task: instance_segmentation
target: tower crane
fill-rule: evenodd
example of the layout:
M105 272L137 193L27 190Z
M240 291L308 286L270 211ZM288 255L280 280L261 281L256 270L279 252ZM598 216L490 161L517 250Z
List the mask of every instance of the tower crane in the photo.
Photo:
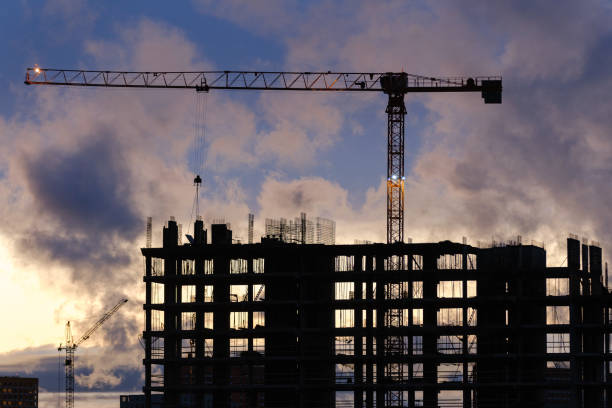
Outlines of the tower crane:
M108 311L92 326L75 342L73 339L71 331L70 321L67 322L65 328L65 344L58 347L58 351L65 350L66 355L65 360L65 408L74 408L74 355L78 346L85 341L107 320L122 306L129 300L123 297L112 309Z
M198 71L170 72L154 71L138 72L120 71L51 69L36 66L26 69L25 84L32 85L55 85L89 87L146 88L191 89L201 92L223 89L228 90L254 90L317 91L382 92L388 96L386 111L388 115L387 130L387 243L404 242L404 119L406 112L404 96L408 93L451 92L480 92L485 104L501 104L502 80L500 76L476 77L430 77L399 72L303 72L239 71Z
M330 72L230 71L184 71L180 72L142 71L69 70L43 68L36 66L26 69L25 84L85 87L176 89L191 89L197 92L208 92L212 90L251 90L353 92L381 92L388 96L386 110L387 116L387 243L404 242L404 187L405 183L404 164L404 121L406 113L404 98L407 93L452 92L480 92L485 104L501 104L502 80L500 76L476 77L430 77L399 72ZM402 336L387 336L385 340L385 354L402 356L406 352ZM402 390L390 390L385 395L385 406L404 406L404 399ZM403 364L396 364L392 371L386 373L386 378L398 378L400 382L404 380ZM395 321L397 326L402 326L403 314L387 313L385 325ZM397 260L390 260L392 269L403 270L403 256ZM387 290L391 295L399 290L398 283L388 284ZM198 176L194 181L197 187L201 181Z

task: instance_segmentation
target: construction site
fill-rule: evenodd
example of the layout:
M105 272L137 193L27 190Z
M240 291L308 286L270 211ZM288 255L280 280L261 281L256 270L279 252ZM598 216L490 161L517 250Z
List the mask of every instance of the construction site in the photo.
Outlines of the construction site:
M501 104L501 77L428 77L396 72L377 73L216 71L212 72L132 72L41 69L36 67L27 69L26 84L98 87L191 89L204 94L214 90L383 92L387 97L386 243L335 244L336 223L324 218L266 219L265 234L258 243L253 240L253 215L249 214L248 243L236 241L228 224L213 221L207 231L199 212L200 173L196 169L193 232L183 244L182 227L172 218L165 224L161 248L151 246L152 227L149 219L146 247L141 250L145 263L144 383L145 407L268 408L379 407L484 407L612 407L612 388L608 272L599 243L569 236L565 266L548 268L544 246L516 241L473 246L463 242L414 243L404 238L404 142L405 94L428 92L479 92L486 104ZM195 145L204 145L200 127L196 127ZM67 340L67 356L78 344Z

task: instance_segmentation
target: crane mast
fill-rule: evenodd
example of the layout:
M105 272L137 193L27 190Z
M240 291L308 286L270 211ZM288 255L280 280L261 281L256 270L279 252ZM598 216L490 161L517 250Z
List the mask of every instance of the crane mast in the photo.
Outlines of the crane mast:
M65 328L65 344L58 347L58 351L65 350L65 408L74 408L74 356L76 348L85 341L107 320L122 306L129 300L123 298L112 308L108 311L93 325L74 343L71 331L70 321L67 322Z
M405 149L404 142L404 119L406 112L404 101L404 92L407 82L407 74L392 74L381 78L381 86L388 95L388 104L386 110L388 116L387 149L387 243L403 242L404 228L404 184L405 180L404 169L404 153Z

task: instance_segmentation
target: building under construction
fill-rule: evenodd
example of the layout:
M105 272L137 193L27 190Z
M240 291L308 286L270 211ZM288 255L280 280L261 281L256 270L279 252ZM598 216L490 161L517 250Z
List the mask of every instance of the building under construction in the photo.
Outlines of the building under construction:
M454 242L347 245L298 244L267 238L256 244L232 244L231 233L225 225L212 225L210 244L201 220L195 223L193 242L179 246L177 223L170 221L163 231L163 247L142 249L145 260L145 396L150 407L152 395L161 394L166 407L590 407L603 407L612 402L607 274L602 267L602 251L596 243L588 245L571 236L567 241L567 261L564 267L546 268L546 252L542 247L517 243L480 248Z

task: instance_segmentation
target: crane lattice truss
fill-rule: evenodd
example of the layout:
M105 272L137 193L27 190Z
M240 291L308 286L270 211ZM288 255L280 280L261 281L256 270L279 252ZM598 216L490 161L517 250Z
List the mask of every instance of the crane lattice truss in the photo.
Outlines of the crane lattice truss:
M113 308L108 311L93 325L74 343L71 331L70 322L67 322L65 330L65 345L58 348L58 351L65 350L66 355L65 360L65 404L66 408L74 408L74 356L76 348L85 341L122 306L129 300L123 298Z
M257 90L328 91L385 92L389 97L386 111L388 115L387 195L387 243L404 242L404 117L406 113L403 96L407 93L438 92L480 92L486 103L501 103L502 77L429 77L404 73L342 72L287 72L237 71L143 72L89 70L66 70L35 67L26 69L25 83L31 85L53 85L99 87L193 89L197 91L208 91L214 89Z

